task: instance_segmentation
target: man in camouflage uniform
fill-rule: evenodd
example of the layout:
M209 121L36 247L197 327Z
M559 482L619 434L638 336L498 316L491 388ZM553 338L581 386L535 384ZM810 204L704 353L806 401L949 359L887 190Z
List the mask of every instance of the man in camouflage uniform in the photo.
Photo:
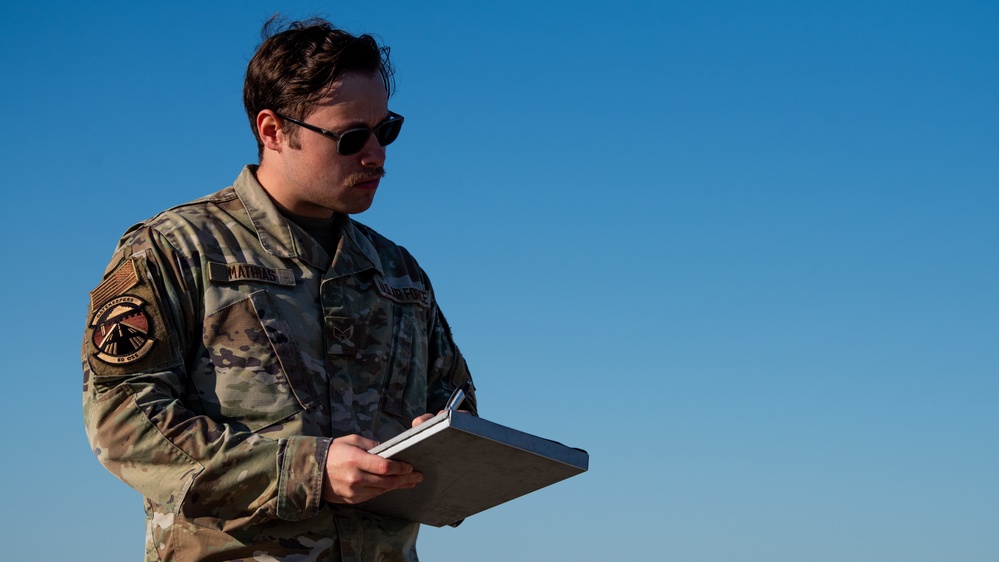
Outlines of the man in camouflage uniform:
M418 485L422 476L409 465L368 454L366 450L440 411L453 389L470 378L467 367L452 338L425 273L406 250L348 217L369 208L383 172L386 147L397 135L403 119L386 108L392 81L387 48L380 48L370 36L354 37L319 20L294 24L265 40L248 67L243 97L260 153L260 166L246 166L230 188L167 211L130 229L122 238L100 285L92 293L83 350L84 412L88 436L97 457L114 475L144 494L147 520L146 561L255 560L259 561L416 560L417 524L365 511L356 505L387 491ZM465 405L475 411L474 394Z

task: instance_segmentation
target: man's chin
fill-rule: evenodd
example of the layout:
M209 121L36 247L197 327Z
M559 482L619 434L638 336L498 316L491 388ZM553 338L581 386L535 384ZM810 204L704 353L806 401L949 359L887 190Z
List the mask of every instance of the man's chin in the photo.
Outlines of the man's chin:
M365 200L351 202L348 206L347 204L342 212L349 215L358 214L365 212L372 206L373 202L374 193L372 192L370 197Z

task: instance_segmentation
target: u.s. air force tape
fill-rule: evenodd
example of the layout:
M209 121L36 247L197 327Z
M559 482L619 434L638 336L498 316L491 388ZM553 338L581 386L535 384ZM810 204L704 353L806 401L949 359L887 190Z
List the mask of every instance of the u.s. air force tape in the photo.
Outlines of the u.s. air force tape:
M400 303L409 304L417 304L423 307L430 307L430 298L429 291L414 287L395 287L378 278L374 278L374 283L378 291L385 297Z

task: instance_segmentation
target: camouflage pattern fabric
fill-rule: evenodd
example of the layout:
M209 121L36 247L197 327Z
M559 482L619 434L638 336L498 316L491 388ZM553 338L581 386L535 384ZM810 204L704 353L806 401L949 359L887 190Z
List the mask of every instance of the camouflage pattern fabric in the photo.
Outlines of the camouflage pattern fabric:
M409 428L414 417L441 409L454 387L469 379L468 370L436 302L427 276L407 251L346 216L339 216L340 242L333 256L279 213L255 178L253 166L245 168L234 185L213 195L167 211L130 229L122 238L101 283L92 293L83 349L83 400L87 434L97 458L109 471L144 495L147 524L146 560L183 562L216 560L279 561L416 560L416 524L320 500L326 452L333 438L355 433L382 442ZM474 394L463 407L475 411Z

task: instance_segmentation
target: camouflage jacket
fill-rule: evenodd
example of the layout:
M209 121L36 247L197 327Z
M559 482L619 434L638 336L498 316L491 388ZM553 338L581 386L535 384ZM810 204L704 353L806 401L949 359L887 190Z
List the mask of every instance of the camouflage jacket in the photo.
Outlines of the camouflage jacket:
M186 562L198 560L415 560L416 524L320 500L325 455L333 438L355 433L382 442L407 429L416 415L441 410L452 389L470 376L438 307L427 276L407 251L346 216L339 217L340 239L334 256L278 212L248 166L229 189L167 211L130 229L122 238L100 285L92 292L83 349L84 415L91 447L104 467L144 495L147 520L146 560ZM465 407L475 409L474 395Z

